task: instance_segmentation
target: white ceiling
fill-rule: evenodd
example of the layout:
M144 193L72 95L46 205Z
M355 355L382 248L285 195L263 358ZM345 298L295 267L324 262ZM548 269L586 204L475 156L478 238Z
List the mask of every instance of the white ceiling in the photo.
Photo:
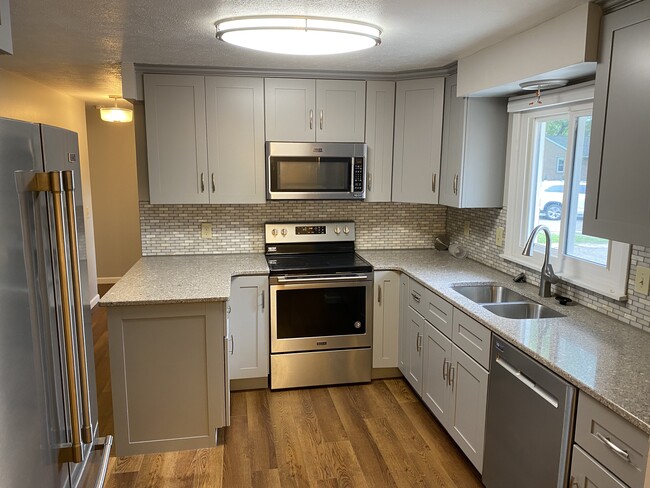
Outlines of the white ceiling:
M106 102L108 94L121 94L120 66L122 62L198 66L390 72L446 66L455 60L554 17L589 0L311 0L196 0L174 1L147 0L11 0L14 56L0 56L0 68L21 73L44 84L92 103ZM373 23L382 27L382 45L362 52L311 58L260 53L228 45L215 39L214 22L221 18L255 14L303 14L344 18Z

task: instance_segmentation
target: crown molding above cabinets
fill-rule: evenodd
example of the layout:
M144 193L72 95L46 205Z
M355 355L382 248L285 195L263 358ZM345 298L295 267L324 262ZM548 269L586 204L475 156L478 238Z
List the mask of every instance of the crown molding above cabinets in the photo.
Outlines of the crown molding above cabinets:
M521 91L519 84L526 81L563 78L574 79L593 77L596 67L599 29L602 11L598 5L587 3L537 26L463 58L458 61L458 96L502 96L511 95Z

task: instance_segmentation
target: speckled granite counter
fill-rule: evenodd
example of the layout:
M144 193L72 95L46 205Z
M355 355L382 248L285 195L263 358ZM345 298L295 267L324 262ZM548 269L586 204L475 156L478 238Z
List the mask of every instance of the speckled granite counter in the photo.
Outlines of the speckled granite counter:
M231 277L237 275L257 275L268 274L269 270L264 255L260 254L234 254L183 256L143 257L119 280L99 302L104 306L140 305L155 304L218 301L225 301L230 297Z
M552 298L543 299L537 295L538 288L531 285L514 283L510 276L470 260L459 260L444 252L428 250L398 251L357 251L378 270L401 270L447 299L451 303L561 376L646 432L650 434L650 334L616 321L606 316L579 305L561 306ZM497 316L452 289L455 284L499 283L564 314L566 318L531 320L513 320Z

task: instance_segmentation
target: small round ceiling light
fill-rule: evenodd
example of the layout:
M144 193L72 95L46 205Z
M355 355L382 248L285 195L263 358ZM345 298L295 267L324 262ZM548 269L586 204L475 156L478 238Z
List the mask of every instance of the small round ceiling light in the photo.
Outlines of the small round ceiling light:
M546 90L555 88L559 88L567 85L570 80L562 79L551 79L547 80L537 80L521 83L519 85L522 90L531 91Z
M375 25L339 19L299 16L260 16L258 17L244 17L224 19L216 22L216 37L225 42L246 48L273 53L297 55L320 55L345 53L367 49L380 44L381 30Z
M122 108L117 106L117 100L122 98L116 95L109 95L109 99L110 98L114 100L114 106L110 107L100 106L96 107L100 110L100 116L102 121L110 122L127 123L133 121L133 113L132 109L128 108Z

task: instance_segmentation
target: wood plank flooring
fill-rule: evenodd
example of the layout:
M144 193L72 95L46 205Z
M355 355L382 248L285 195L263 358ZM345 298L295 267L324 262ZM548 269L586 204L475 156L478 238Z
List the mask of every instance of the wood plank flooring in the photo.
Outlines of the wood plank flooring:
M409 487L481 487L480 476L403 379L375 380L371 384L280 391L260 390L232 393L231 426L226 429L223 443L215 448L159 454L111 458L106 488L185 487L261 488L274 487L358 488ZM100 416L100 432L104 435L113 430L105 310L96 308L93 312L93 322Z

